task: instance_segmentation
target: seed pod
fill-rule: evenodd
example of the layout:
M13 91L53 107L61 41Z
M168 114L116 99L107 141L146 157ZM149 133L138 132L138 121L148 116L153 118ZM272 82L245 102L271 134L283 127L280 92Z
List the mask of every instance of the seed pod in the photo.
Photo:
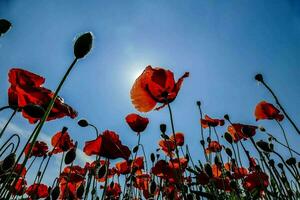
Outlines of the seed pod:
M256 145L262 150L266 152L272 152L272 150L269 145L270 144L262 140L261 140L257 142L256 141Z
M92 48L93 36L91 32L88 32L84 34L80 36L79 36L74 45L74 54L77 59L80 59L87 55L91 49Z
M233 143L233 139L230 133L226 132L225 131L224 137L227 142L231 144Z
M205 141L204 140L200 140L200 143L203 147L205 145Z
M199 101L196 102L197 106L201 106L201 102Z
M81 119L77 122L79 126L83 127L87 127L89 124L87 120L85 119Z
M8 20L4 19L0 19L0 37L3 33L4 34L11 28L11 24Z
M255 76L255 80L260 81L258 82L263 82L263 78L262 74L256 74Z
M231 158L232 156L232 150L229 148L225 148L225 151L227 155Z
M139 147L139 145L135 146L133 149L133 153L136 153L138 151Z
M210 177L212 177L213 176L212 169L210 164L206 163L204 166L204 170L206 174Z
M33 104L29 104L25 106L22 109L25 113L34 118L40 119L44 116L45 112L44 108L39 105Z
M97 173L97 176L99 179L104 177L106 173L106 166L104 165L102 165L99 169Z
M150 157L152 162L154 163L155 161L155 154L153 153L151 153Z
M59 195L60 195L60 191L59 186L57 186L52 190L51 195L52 200L54 200L58 199Z
M84 191L85 189L83 184L81 184L78 188L76 192L78 198L81 199L82 199L82 197L84 193Z
M14 165L15 163L16 157L15 153L12 153L10 154L4 159L2 163L1 168L3 171L7 171L11 169Z
M163 133L167 132L166 131L166 124L160 124L160 131Z
M64 160L66 165L69 165L70 164L75 160L76 156L76 150L77 149L73 148L71 149L67 152Z

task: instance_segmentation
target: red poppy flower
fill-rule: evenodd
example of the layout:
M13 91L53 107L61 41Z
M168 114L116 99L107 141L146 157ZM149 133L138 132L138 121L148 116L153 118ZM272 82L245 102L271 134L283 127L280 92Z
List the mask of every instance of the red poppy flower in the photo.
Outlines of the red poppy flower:
M282 121L284 119L284 115L280 114L280 111L273 105L265 101L262 101L256 105L255 112L256 121L264 119L274 120Z
M26 175L27 171L26 167L24 166L23 168L21 164L16 164L14 171L15 173L22 177L24 177ZM22 168L22 172L21 170Z
M207 185L209 182L210 178L205 172L201 171L197 176L197 183L199 183L201 185Z
M37 75L27 71L20 69L11 69L9 73L9 81L11 85L8 91L9 101L9 105L20 108L30 105L37 105L41 107L46 110L54 94L52 91L40 86L44 83L45 79ZM48 121L60 118L67 116L74 118L77 116L77 112L69 106L65 104L62 98L58 97L55 102L53 107L47 120ZM24 109L22 111L22 115L29 120L30 123L36 123L42 117L33 116L33 114Z
M163 139L159 141L159 145L164 153L169 156L171 157L175 154L172 152L176 149L175 142L176 141L177 146L183 146L184 144L184 134L182 133L176 133L175 136L175 140L173 135L168 139Z
M151 176L149 174L145 174L141 173L142 174L139 174L135 176L136 178L134 182L134 186L140 190L149 190L149 183L151 179Z
M173 141L175 140L178 147L179 146L183 146L184 144L184 134L182 133L175 133L175 138L174 140L174 135L171 135L170 140Z
M19 178L14 187L15 188L11 188L10 190L13 195L21 196L22 195L25 193L27 184L26 180L23 178Z
M246 139L255 135L257 127L258 126L247 125L236 123L236 124L229 125L227 129L230 134L235 142L237 142L241 140L242 139ZM247 128L247 135L243 133L245 132L242 131L246 130Z
M153 68L149 65L145 69L141 75L137 78L131 90L131 99L133 104L138 111L143 112L149 112L155 107L157 103L163 103L163 105L157 109L164 107L168 103L174 101L179 91L184 79L190 75L187 71L176 83L175 81L173 72L164 69L159 67Z
M243 185L245 189L249 191L250 192L254 190L255 189L259 189L257 190L263 191L263 189L268 187L269 183L269 179L268 175L263 172L254 172L250 174L249 174L245 177Z
M220 177L222 175L221 166L215 164L211 165L211 166L213 177Z
M138 157L133 161L123 161L116 163L116 168L118 173L121 174L126 175L124 174L129 174L131 172L131 168L136 168L134 169L139 170L144 169L144 157Z
M184 177L177 177L181 175L179 172L179 174L175 174L179 171L174 170L175 166L174 168L170 167L170 164L164 160L160 160L152 167L151 172L155 175L161 178L166 179L170 182L174 183L176 179L177 180L182 178ZM179 168L179 165L176 166Z
M51 153L55 154L68 151L69 150L75 147L75 145L70 137L69 133L66 131L58 131L51 139L51 144L53 147L53 149Z
M38 157L42 157L46 156L48 151L48 147L46 143L42 141L36 141L32 149L32 151L30 155L28 155L29 153L30 148L31 144L32 143L27 144L27 145L24 151L25 156L33 157L32 156Z
M86 173L86 169L81 167L77 165L73 166L69 166L65 167L61 174L59 178L62 179L69 180L69 182L76 183L80 183L84 180Z
M131 153L131 152L127 146L122 145L122 144L119 138L119 135L112 131L106 130L94 140L86 142L83 150L87 156L95 155L99 155L110 159L123 158L127 160L128 160Z
M60 190L60 194L59 199L68 199L79 200L81 199L77 197L77 191L78 189L82 183L83 182L72 182L68 181L65 179L61 179L59 183Z
M222 146L216 141L211 141L208 146L209 147L205 149L205 153L208 154L213 153L211 152L217 153L215 152L220 152L222 150Z
M114 185L109 185L106 190L106 197L109 199L116 200L114 199L119 199L121 192L122 194L121 186L117 183L112 184Z
M126 116L126 121L127 123L133 131L138 133L143 132L146 128L149 122L148 118L142 117L139 115L133 113Z
M216 186L217 189L224 190L225 192L229 192L231 191L230 180L228 177L224 178L218 177L213 177L211 180L213 181L215 186Z
M247 174L248 176L248 170L246 168L242 167L235 167L233 170L233 177L236 179L240 179L246 176Z
M201 119L201 124L203 128L214 127L219 126L223 126L224 124L224 120L222 119L215 119L211 118L207 115L206 114L204 119Z
M48 187L46 185L42 184L34 184L30 186L29 186L27 190L26 189L26 194L29 196L34 199L44 198L48 197L49 193L48 192Z
M117 169L114 167L108 169L107 179L108 179L112 178L116 173L117 175ZM98 182L105 182L106 176L102 176L104 177L98 178L96 177Z

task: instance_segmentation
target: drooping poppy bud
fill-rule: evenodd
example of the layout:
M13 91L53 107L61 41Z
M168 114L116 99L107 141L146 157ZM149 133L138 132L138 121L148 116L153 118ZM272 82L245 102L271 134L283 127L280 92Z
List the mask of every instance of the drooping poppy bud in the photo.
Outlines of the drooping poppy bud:
M0 19L0 37L3 33L4 34L11 28L11 24L8 20L4 19Z
M231 144L233 143L233 139L230 133L226 132L225 131L224 137L227 142Z
M256 141L256 145L261 149L266 152L272 152L272 148L271 150L269 143L266 142L262 140L261 140L257 142Z
M155 161L155 157L154 153L151 153L150 157L152 162L154 163Z
M89 124L87 120L85 119L81 119L78 121L78 125L82 127L87 127Z
M136 153L138 151L139 147L139 145L136 145L133 149L132 151L134 152L132 153Z
M82 199L82 197L84 193L85 189L83 184L80 184L80 185L77 190L76 192L77 198Z
M286 163L290 166L296 165L296 159L293 157L292 157L288 159L287 158Z
M106 166L104 165L102 165L97 172L97 178L99 179L104 177L106 173L107 169L106 171Z
M226 154L230 157L232 157L232 150L229 148L225 148L225 150Z
M52 200L54 200L58 199L59 195L60 195L60 191L59 186L57 186L52 190L51 194Z
M79 36L74 45L74 54L77 59L80 59L87 55L91 49L92 48L93 36L91 32L88 32L84 34L80 36Z
M2 164L1 167L2 170L5 171L9 170L13 167L15 163L16 157L15 153L12 153L10 154L4 159Z
M71 149L66 153L65 160L64 160L66 165L70 164L75 160L76 156L76 150L77 149L73 148Z

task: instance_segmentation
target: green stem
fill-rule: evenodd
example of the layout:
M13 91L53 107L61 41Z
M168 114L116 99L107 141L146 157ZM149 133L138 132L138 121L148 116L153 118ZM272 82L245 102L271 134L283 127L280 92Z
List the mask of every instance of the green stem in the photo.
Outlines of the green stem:
M7 127L17 112L17 108L16 110L15 108L12 114L7 122L4 126L0 133L0 139L2 137Z
M106 163L106 169L105 182L103 190L103 194L102 195L101 200L104 200L105 199L107 186L108 180L108 175L109 171L108 173L109 165L109 160L107 157L105 161Z

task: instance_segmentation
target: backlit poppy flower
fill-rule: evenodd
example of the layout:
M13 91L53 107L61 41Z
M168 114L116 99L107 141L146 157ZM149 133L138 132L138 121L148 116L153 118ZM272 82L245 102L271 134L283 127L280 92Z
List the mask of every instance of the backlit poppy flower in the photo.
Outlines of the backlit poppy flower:
M134 132L139 133L143 132L146 128L149 122L148 118L142 117L139 115L133 113L126 116L126 121L127 123Z
M187 159L183 157L184 158L179 158L179 161L178 158L172 159L169 161L169 167L174 170L180 170L180 166L182 171L182 172L186 169L188 162L188 160Z
M72 182L68 181L65 179L61 179L59 183L60 193L59 199L68 199L79 200L81 199L77 197L77 191L80 186L83 183L81 182Z
M233 170L233 177L236 179L240 179L246 176L247 174L248 176L248 170L246 168L242 167L235 167Z
M26 175L27 171L26 167L24 166L23 168L21 164L16 164L15 169L14 167L14 172L20 176L20 177L24 177ZM22 167L22 172L21 170Z
M203 128L214 127L219 126L223 126L224 124L224 120L222 119L215 119L211 118L207 115L205 115L205 118L200 121Z
M121 192L122 194L121 186L117 183L112 184L114 185L109 185L106 190L106 198L108 199L115 200L119 199Z
M25 193L27 184L26 180L23 178L19 178L14 187L15 188L11 188L10 190L13 195L21 196L22 195Z
M227 129L230 134L235 142L237 142L243 139L246 139L255 135L257 127L258 126L247 125L236 123L231 125L227 127ZM245 134L243 130L247 130L247 135Z
M221 166L215 164L211 165L211 166L213 177L220 177L222 175Z
M54 94L52 91L41 86L45 82L44 78L32 73L25 70L15 68L10 70L8 75L9 77L9 82L12 84L8 90L9 101L9 105L13 107L23 108L29 105L37 105L46 110ZM74 118L77 116L77 112L69 106L65 104L62 98L58 97L55 102L53 107L47 120L48 121L60 118L67 116ZM28 110L22 109L22 115L29 120L30 123L36 123L42 116L37 117L33 115Z
M49 193L48 192L48 187L46 185L42 184L34 184L30 186L29 186L27 190L26 189L26 194L32 198L33 199L45 198L48 197Z
M64 179L69 180L69 182L77 183L81 183L84 179L86 174L86 172L85 168L83 168L77 165L73 166L69 166L65 167L61 174L60 175L59 179Z
M75 145L70 137L70 136L68 132L63 130L56 133L51 139L51 144L53 147L53 149L51 153L56 154L58 153L65 152L75 147Z
M113 177L114 177L115 174L117 174L117 169L114 167L110 168L108 168L108 172L107 177L106 175L100 178L96 177L98 182L105 182L106 177L108 178L106 179L109 179Z
M131 152L127 146L122 145L122 144L119 138L119 135L112 131L106 130L94 140L86 142L83 150L87 156L96 155L102 156L106 158L112 159L121 158L128 160L131 153Z
M222 146L216 141L211 141L208 146L209 147L205 149L205 153L208 154L213 153L211 152L217 153L215 152L220 152L222 150Z
M268 175L263 172L257 172L257 171L247 175L244 180L243 185L246 190L250 192L256 189L260 190L262 192L264 188L267 188L269 184L269 179Z
M214 177L210 180L213 182L217 189L224 190L226 192L230 192L231 190L230 183L230 179L227 177L223 178L219 177Z
M182 133L176 133L175 136L175 141L173 135L168 139L163 139L159 141L159 145L164 153L169 156L171 157L175 154L172 152L176 149L175 142L176 141L177 146L183 146L184 144L184 134Z
M184 144L184 134L182 133L175 133L175 139L177 146L183 146ZM171 135L170 140L173 141L174 141L174 135Z
M273 105L265 101L262 101L256 105L255 112L256 121L264 119L274 120L282 121L284 119L284 115L280 114L280 111Z
M163 105L157 109L164 107L168 103L174 101L179 91L184 79L190 75L187 71L176 83L175 81L173 72L164 69L159 67L153 68L149 65L145 69L141 75L137 78L131 89L131 99L133 104L138 111L143 112L149 112L155 107L157 103L163 103Z
M131 168L135 168L135 170L139 170L144 169L144 157L138 157L133 161L123 161L116 163L116 168L118 173L121 174L129 174L131 172Z
M48 151L48 147L46 143L42 141L36 141L33 146L32 151L30 155L28 155L29 153L30 148L31 144L32 143L27 144L27 145L24 151L25 156L33 157L32 156L38 157L42 157L46 156Z
M139 189L142 190L147 190L149 189L149 185L151 178L152 177L148 174L142 174L144 173L140 174L139 174L135 176L136 178L134 182L134 186Z

